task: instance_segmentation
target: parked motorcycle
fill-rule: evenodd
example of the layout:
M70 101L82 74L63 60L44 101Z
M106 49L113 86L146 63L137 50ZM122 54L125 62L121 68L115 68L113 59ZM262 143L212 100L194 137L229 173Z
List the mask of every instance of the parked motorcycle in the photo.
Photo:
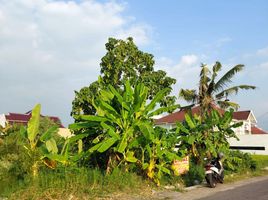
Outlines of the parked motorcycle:
M219 153L217 158L208 163L205 167L205 177L208 184L211 188L215 188L218 182L223 183L224 179L224 169L221 160L223 158L223 154L221 153Z

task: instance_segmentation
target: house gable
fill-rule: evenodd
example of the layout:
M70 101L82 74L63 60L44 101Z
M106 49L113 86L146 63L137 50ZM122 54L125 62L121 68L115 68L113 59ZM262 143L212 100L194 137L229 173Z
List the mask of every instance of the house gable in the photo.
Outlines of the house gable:
M233 113L233 119L240 121L249 121L254 124L258 123L257 122L257 121L252 111L250 110L246 110L248 111L237 111Z

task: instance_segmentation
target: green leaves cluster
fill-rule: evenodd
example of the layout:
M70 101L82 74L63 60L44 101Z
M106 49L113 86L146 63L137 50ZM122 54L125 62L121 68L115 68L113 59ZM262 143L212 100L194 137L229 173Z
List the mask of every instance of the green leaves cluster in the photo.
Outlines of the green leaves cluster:
M56 162L59 162L65 165L76 162L80 157L81 147L77 149L79 150L78 154L74 153L70 154L70 149L78 140L78 148L81 144L81 139L86 136L82 134L80 135L65 139L63 142L64 139L59 143L56 142L61 140L57 139L56 133L58 132L58 126L54 125L49 127L44 131L40 126L41 125L40 120L40 115L41 105L37 104L32 111L32 115L28 123L26 129L23 125L20 130L20 133L26 140L24 147L27 151L27 153L32 163L31 169L33 177L37 177L39 169L42 164L46 164L49 168L56 168Z
M225 152L229 151L229 144L227 139L233 137L237 138L233 130L243 124L241 122L237 123L231 123L232 119L233 110L228 111L225 111L222 115L216 110L212 110L206 113L206 116L203 122L200 116L196 115L192 116L191 113L186 113L184 123L177 123L177 127L176 132L180 133L182 142L180 148L188 152L200 162L204 156L217 156L217 152Z
M179 96L188 102L194 104L199 104L201 107L201 116L210 109L212 104L216 104L223 108L229 108L229 107L238 109L239 105L237 103L231 102L228 99L229 96L233 94L237 94L239 90L245 90L254 89L257 87L250 85L242 85L232 86L228 88L229 84L232 82L232 78L239 72L240 72L244 69L244 65L239 64L235 66L228 71L221 77L217 80L218 73L222 70L222 66L220 62L216 62L211 71L206 64L201 65L200 77L198 85L198 90L192 89L180 89Z
M25 147L32 162L32 166L31 168L32 174L35 178L38 174L39 166L43 159L43 155L46 153L50 153L55 154L58 152L58 148L55 140L52 136L57 132L58 128L57 126L53 126L49 128L46 132L42 133L39 133L40 117L41 104L37 104L33 109L31 118L28 123L27 128L27 129L23 126L22 126L20 131L23 136L27 139L27 142L24 147Z
M101 130L89 143L88 153L98 152L107 154L107 170L122 165L128 170L130 163L135 163L135 165L140 171L144 171L147 176L157 182L163 173L170 173L169 169L165 166L175 158L178 158L173 150L176 140L172 134L168 135L164 129L156 128L153 127L153 121L150 117L167 111L171 107L154 109L156 106L168 92L168 88L159 91L151 101L147 103L149 92L148 88L144 84L140 83L133 88L131 86L130 81L126 81L123 90L117 89L110 84L107 89L103 89L99 91L95 98L91 100L96 111L96 115L79 115L74 117L80 121L69 126L70 129L84 131L88 134L95 134L94 130ZM174 109L179 106L173 106ZM171 136L174 139L170 140Z
M175 100L175 96L169 96L172 89L172 85L176 83L175 79L167 76L166 72L161 70L154 70L154 64L155 62L152 54L141 52L135 44L132 38L130 38L123 40L112 38L109 39L105 46L107 51L105 55L101 60L100 67L102 82L95 81L88 86L84 87L79 91L75 91L75 98L72 103L72 110L71 115L73 116L81 114L95 114L96 111L91 100L98 91L105 88L109 85L111 85L115 88L120 88L124 87L124 83L128 80L130 85L133 87L139 83L143 83L148 88L147 99L149 100L153 99L156 94L163 89L169 89L167 91L160 101L160 106L169 106L174 104Z

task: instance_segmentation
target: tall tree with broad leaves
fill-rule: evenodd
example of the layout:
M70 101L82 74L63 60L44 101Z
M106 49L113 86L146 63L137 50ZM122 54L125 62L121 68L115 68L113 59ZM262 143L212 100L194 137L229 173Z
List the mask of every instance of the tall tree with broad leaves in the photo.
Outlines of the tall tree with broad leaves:
M211 72L207 65L203 64L201 66L200 78L199 83L199 90L189 89L180 89L179 96L188 102L192 103L191 107L192 106L197 104L201 106L201 117L210 109L212 104L215 104L219 106L224 109L233 108L237 109L239 106L237 103L229 101L228 97L233 94L237 94L239 90L245 90L254 89L257 87L250 85L240 85L228 87L232 80L235 75L240 72L244 69L244 65L239 64L233 67L228 71L221 77L217 80L218 73L222 70L222 66L220 62L216 62L213 67Z
M107 51L105 56L101 59L100 68L102 82L95 81L87 87L83 87L80 91L75 91L75 98L72 103L72 109L71 116L82 114L94 114L96 111L92 104L91 100L94 96L100 89L105 88L110 84L116 88L120 88L122 89L126 80L129 80L131 86L134 86L138 83L143 83L149 90L148 99L150 100L160 91L165 88L169 88L167 92L161 101L160 106L163 107L173 105L175 101L175 96L169 96L172 89L172 85L176 83L175 79L167 76L165 72L161 70L155 71L153 66L155 62L152 54L146 53L138 49L134 42L132 38L127 38L126 40L122 40L113 38L109 38L108 42L105 46Z

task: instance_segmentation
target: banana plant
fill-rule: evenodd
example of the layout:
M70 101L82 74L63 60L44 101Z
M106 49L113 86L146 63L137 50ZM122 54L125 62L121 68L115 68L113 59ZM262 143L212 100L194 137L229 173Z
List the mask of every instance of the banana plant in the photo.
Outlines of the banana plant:
M58 152L58 148L55 140L53 136L58 130L58 126L53 126L48 129L45 133L40 133L39 131L40 119L40 114L41 106L42 105L38 104L33 108L32 113L32 115L28 123L26 128L23 126L21 127L20 132L24 137L26 139L26 143L24 146L27 151L28 154L32 161L32 165L31 170L33 177L37 177L39 169L41 163L45 162L46 164L46 161L43 156L45 152L46 153L56 154Z
M224 114L220 114L217 110L212 110L206 113L205 117L202 121L200 116L193 116L187 113L185 116L185 123L177 123L177 128L176 130L177 134L181 135L182 144L181 145L181 149L186 149L192 156L196 158L197 162L201 162L202 158L207 155L211 155L216 156L219 151L229 151L229 144L227 139L233 137L238 139L233 129L238 127L243 124L240 122L231 124L232 116L233 112L232 108L230 111L226 111Z
M151 179L159 186L160 184L160 180L163 175L163 174L170 175L172 174L171 165L174 160L178 160L181 159L175 151L174 149L175 145L178 141L177 135L173 132L169 132L165 129L160 127L155 127L154 130L154 139L146 144L144 152L145 156L142 156L146 159L142 160L142 166L143 170L146 170L146 175Z
M156 169L159 171L166 171L163 163L158 163L159 159L156 157L165 156L167 149L162 148L165 141L162 141L154 132L152 116L160 114L170 109L171 107L155 109L156 106L164 96L168 93L169 89L164 89L158 92L152 100L147 104L148 88L141 83L137 84L134 88L131 87L129 81L126 81L122 90L117 89L110 85L105 89L100 90L94 99L92 99L93 105L97 112L97 115L79 115L74 117L84 122L75 123L70 125L69 128L76 131L88 128L97 127L102 129L102 132L90 141L91 146L87 151L91 153L96 152L108 154L107 163L106 167L107 171L113 167L122 165L127 167L129 163L133 163L140 167L143 170L147 171L147 176L153 179L152 171ZM178 105L173 105L173 109L178 107Z
M54 153L51 153L43 151L44 153L43 158L46 162L44 163L49 167L53 167L54 162L58 162L64 165L64 166L73 165L74 165L84 156L82 139L88 135L86 134L82 134L74 136L73 136L69 138L65 139L62 149ZM76 143L77 145L77 152L71 149L75 146Z

